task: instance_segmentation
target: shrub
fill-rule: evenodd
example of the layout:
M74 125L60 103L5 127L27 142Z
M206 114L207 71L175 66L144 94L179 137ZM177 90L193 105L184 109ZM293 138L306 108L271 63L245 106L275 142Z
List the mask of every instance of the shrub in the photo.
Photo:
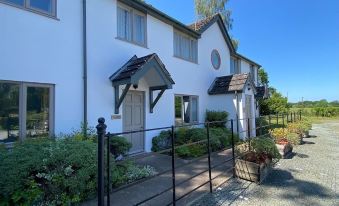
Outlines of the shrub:
M206 112L206 116L205 120L206 122L223 121L227 121L228 115L229 114L225 111L217 111L207 110ZM215 123L209 125L212 127L225 127L226 123L220 122L222 123Z
M128 142L126 138L121 136L112 136L114 137L110 137L110 151L114 156L115 157L120 156L118 155L123 155L127 154L127 153L132 146L133 145L129 142Z
M160 134L152 139L152 146L151 150L154 152L157 152L162 150L169 149L171 146L171 130L163 130L165 131L161 131Z
M274 128L276 129L269 130L270 135L275 139L275 142L279 142L281 140L286 139L288 133L287 129L283 128Z
M293 133L288 133L286 138L288 142L292 144L293 145L299 145L300 143L300 138L301 138L299 134Z
M90 140L80 141L73 138L59 139L61 140L45 139L27 140L21 143L17 143L11 151L0 149L0 205L72 205L93 197L96 195L97 179L97 144ZM148 166L141 167L136 165L132 162L124 162L118 166L111 157L111 182L114 187L149 176L154 174L154 169ZM120 152L126 151L127 145L123 139L120 137L115 139L113 144L118 143L116 146ZM122 142L123 146L118 144Z
M2 153L0 163L0 204L27 205L31 205L43 202L48 205L59 205L75 203L95 195L96 183L96 144L89 141L77 141L68 139L55 141L50 139L42 139L38 140L28 140L15 146L10 152L7 151Z
M262 137L260 138L254 138L250 140L251 147L253 151L254 152L259 155L261 154L265 154L268 155L269 158L274 158L278 159L282 157L281 156L276 146L274 141L270 138L266 137Z

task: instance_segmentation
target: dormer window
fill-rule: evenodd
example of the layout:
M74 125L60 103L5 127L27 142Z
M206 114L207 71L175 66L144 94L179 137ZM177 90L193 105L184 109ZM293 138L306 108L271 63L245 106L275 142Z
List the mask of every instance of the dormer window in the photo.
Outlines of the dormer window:
M131 8L124 5L119 4L117 8L117 38L123 40L143 46L146 46L146 15L143 13Z

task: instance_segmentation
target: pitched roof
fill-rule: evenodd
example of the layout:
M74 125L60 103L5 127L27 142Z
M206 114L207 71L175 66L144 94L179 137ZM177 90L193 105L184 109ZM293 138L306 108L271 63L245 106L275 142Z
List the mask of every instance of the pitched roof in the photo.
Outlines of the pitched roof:
M211 22L216 15L217 15L219 14L215 14L211 16L210 16L198 21L193 23L187 26L190 28L194 30L199 32L207 25Z
M129 60L119 69L112 75L110 76L110 80L114 82L121 81L126 79L130 79L133 75L140 71L144 66L153 60L155 60L159 64L162 71L163 72L164 72L168 79L173 85L175 83L174 82L170 74L167 70L164 65L159 58L156 53L154 53L139 58L135 55Z
M212 84L208 92L210 95L219 94L223 94L232 93L236 91L240 92L243 91L244 88L248 79L249 79L249 74L247 73L243 73L241 74L237 74L225 76L217 77Z
M235 53L235 50L230 37L225 26L221 16L219 13L217 13L211 16L194 23L188 25L188 27L200 33L201 34L205 31L216 22L217 22L225 40L231 52Z

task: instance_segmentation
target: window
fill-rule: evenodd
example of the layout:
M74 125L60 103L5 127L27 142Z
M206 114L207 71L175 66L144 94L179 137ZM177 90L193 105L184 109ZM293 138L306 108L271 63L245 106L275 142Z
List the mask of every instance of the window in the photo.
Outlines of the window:
M53 115L54 107L53 103L54 93L54 85L24 83L20 82L0 81L0 109L1 107L0 116L0 143L14 142L22 138L33 138L50 136L53 132Z
M220 67L221 63L221 59L219 54L217 50L214 49L211 54L211 61L214 68L214 69L218 70Z
M135 43L139 45L146 46L146 15L133 9L129 8L125 6L118 6L117 9L117 37L120 39Z
M197 40L187 36L183 34L176 31L174 33L174 56L177 57L196 63L198 62L198 45Z
M250 75L253 82L255 82L255 72L254 65L251 65L250 68Z
M237 74L241 73L240 68L240 63L239 59L235 58L236 57L231 57L230 66L230 73L233 74Z
M196 122L198 122L198 96L182 95L176 95L175 98L175 124L178 125L188 124Z
M0 0L0 2L8 3L8 4L22 8L32 11L38 12L44 14L51 16L56 16L56 0Z

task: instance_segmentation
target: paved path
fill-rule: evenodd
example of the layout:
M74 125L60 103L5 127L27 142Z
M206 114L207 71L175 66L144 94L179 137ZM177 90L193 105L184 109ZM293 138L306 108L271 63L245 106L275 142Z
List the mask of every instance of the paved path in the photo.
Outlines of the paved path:
M295 155L290 159L281 159L272 172L261 185L237 179L233 179L218 189L215 193L206 195L192 204L198 206L219 205L226 206L230 205L245 206L277 206L300 205L319 206L323 205L330 206L339 206L339 121L327 123L317 124L313 125L311 132L312 137L304 139L306 143L294 148Z

